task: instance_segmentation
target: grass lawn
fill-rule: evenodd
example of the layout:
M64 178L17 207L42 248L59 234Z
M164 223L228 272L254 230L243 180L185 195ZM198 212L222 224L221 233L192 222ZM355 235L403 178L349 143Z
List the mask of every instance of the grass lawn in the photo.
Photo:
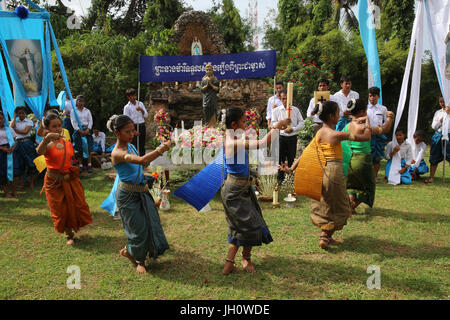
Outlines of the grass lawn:
M201 214L178 198L171 197L171 212L159 212L170 248L163 256L150 262L150 272L144 276L137 275L129 261L118 255L119 250L124 247L126 240L122 225L99 207L109 192L112 182L100 171L82 180L93 217L93 223L82 230L77 236L82 240L71 247L66 247L64 236L54 231L45 196L39 196L40 189L20 191L18 199L0 198L0 299L449 299L450 259L450 170L444 185L442 181L442 162L433 185L426 185L421 181L409 186L393 186L383 183L377 185L375 206L371 209L363 205L358 209L361 214L352 217L343 230L336 233L336 238L345 239L344 243L327 251L320 249L318 243L319 230L309 222L309 199L300 196L294 209L285 208L273 209L270 204L262 203L263 212L274 239L273 243L253 249L253 258L258 272L254 276L241 270L227 277L221 274L227 249L227 227L219 193L212 202L212 211ZM68 277L67 268L72 265L80 266L81 273L81 290L69 290L66 285ZM372 265L380 266L381 275L381 290L368 290L366 283L369 276L366 269ZM175 171L170 176L175 187L184 183Z

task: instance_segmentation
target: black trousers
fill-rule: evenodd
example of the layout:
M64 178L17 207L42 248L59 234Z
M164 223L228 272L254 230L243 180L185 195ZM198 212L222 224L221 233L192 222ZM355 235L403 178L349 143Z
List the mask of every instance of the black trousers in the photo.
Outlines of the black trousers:
M297 141L298 137L297 135L291 136L285 136L279 135L279 164L283 163L287 161L289 167L292 166L295 159L297 148ZM280 186L284 179L284 171L279 170L277 179Z
M132 143L136 148L138 151L140 156L143 156L145 153L146 132L146 128L145 123L141 123L140 125L139 123L139 131L140 135L134 137ZM136 132L138 130L136 124L134 124ZM139 150L138 147L138 140L139 142Z

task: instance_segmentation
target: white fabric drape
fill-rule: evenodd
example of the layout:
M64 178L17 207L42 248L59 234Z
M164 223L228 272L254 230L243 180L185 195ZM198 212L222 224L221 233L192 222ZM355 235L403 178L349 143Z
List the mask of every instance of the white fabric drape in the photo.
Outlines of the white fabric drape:
M394 125L393 138L392 138L396 145L398 144L396 140L395 133L401 118L406 100L412 61L416 44L419 34L422 35L423 25L423 1L419 1L416 16L413 27L411 38L409 51L404 75L397 109L397 113ZM400 183L401 160L399 152L392 157L392 162L389 174L388 182L391 184L396 185ZM417 73L415 67L415 72L416 78L413 77L413 85L415 84L414 80L417 80ZM417 48L416 53L422 51L423 47L421 48ZM415 66L417 65L417 57L416 55ZM419 78L419 88L420 86L420 76ZM423 56L420 52L419 57ZM423 41L419 43L423 44Z

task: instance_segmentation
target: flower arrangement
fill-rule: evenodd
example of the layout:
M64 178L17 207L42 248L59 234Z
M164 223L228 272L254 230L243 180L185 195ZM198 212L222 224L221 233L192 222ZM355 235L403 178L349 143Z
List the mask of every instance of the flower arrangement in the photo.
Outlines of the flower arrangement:
M154 122L159 124L168 123L169 121L169 117L168 113L166 113L163 109L159 109L155 114L154 118Z
M179 148L190 148L192 155L192 161L194 161L194 152L200 149L204 150L207 149L211 151L211 156L214 156L217 149L221 148L223 144L224 130L220 128L212 127L206 127L196 126L188 130L184 130L181 134L176 140L176 146Z
M168 123L169 121L169 114L162 109L159 109L155 114L154 118L154 122L158 124L155 135L158 141L158 142L163 143L171 139L171 132L170 132Z
M260 116L257 111L256 108L252 108L245 111L245 115L247 120L247 127L245 131L245 135L248 139L253 140L251 139L255 140L259 138L259 128Z

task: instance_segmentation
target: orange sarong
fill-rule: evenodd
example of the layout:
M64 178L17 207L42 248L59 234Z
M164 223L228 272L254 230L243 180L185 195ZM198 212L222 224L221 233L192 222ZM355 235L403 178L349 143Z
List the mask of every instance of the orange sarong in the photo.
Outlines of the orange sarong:
M44 187L55 230L60 233L64 233L65 229L72 229L77 232L82 227L93 222L88 205L85 199L84 190L79 177L79 168L71 166L70 160L73 155L73 148L70 142L66 142L63 140L58 141L66 145L65 149L59 150L54 146L46 153L47 171L44 181ZM54 168L59 165L58 169Z

